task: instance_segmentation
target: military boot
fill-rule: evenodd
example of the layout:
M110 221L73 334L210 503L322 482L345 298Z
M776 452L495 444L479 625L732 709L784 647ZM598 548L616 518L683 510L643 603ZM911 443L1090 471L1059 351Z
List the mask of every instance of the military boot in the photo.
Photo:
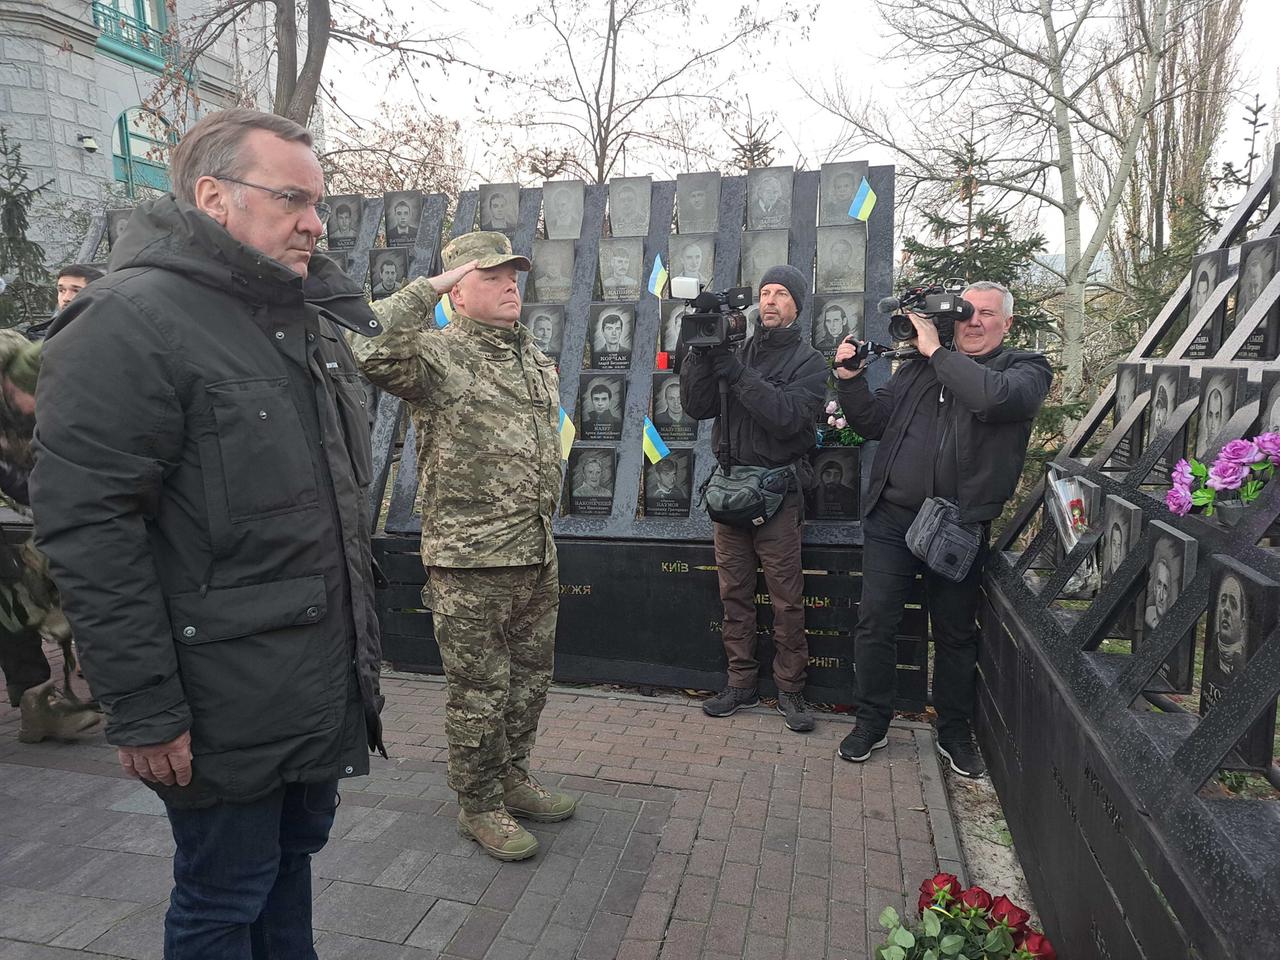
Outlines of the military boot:
M473 814L460 809L457 819L459 834L476 842L491 856L502 861L516 861L530 858L537 852L538 840L517 823L504 808Z
M576 800L567 794L549 791L533 778L517 771L510 774L503 780L504 794L504 805L510 814L540 822L558 822L570 818L576 810Z
M79 703L70 703L61 696L52 679L26 691L21 697L20 706L21 721L18 740L25 743L36 743L48 738L67 740L96 732L103 719L102 713L93 709L87 709Z

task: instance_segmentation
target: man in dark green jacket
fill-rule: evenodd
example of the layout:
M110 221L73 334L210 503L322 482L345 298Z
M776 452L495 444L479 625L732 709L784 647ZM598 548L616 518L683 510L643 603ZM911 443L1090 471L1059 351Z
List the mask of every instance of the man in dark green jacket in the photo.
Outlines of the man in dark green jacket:
M1004 348L1003 341L1012 323L1013 295L999 283L977 282L962 295L973 307L972 317L955 325L954 350L942 346L934 323L909 313L921 357L904 362L885 385L872 394L860 369L835 368L841 408L853 428L868 439L879 441L872 467L865 510L862 591L854 639L857 689L857 727L840 743L839 756L861 763L886 744L896 683L897 632L917 575L923 575L934 644L933 703L937 713L937 750L958 774L977 778L986 768L971 735L979 639L975 621L990 522L996 519L1017 485L1034 419L1050 387L1053 372L1043 354ZM905 536L926 498L936 495L959 505L961 522L984 525L981 549L966 577L958 584L928 569L907 547ZM837 348L836 363L855 356L857 342L849 339Z
M154 788L166 804L176 843L175 884L165 925L165 958L312 958L310 857L325 844L332 823L339 778L367 773L369 749L381 749L378 627L374 611L366 492L371 473L365 392L342 329L369 335L382 330L359 289L313 249L326 216L324 179L306 130L283 118L238 108L207 116L189 130L172 157L174 193L138 207L112 254L112 272L76 299L60 317L46 344L37 398L36 463L30 486L39 544L48 556L81 652L86 677L108 716L106 732L126 771Z

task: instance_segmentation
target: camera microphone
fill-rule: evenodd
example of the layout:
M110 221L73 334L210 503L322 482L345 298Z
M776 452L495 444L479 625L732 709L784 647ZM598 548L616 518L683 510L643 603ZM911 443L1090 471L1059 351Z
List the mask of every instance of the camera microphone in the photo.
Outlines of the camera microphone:
M885 297L880 300L877 305L878 312L882 314L888 314L895 310L899 309L901 305L901 301L897 298L893 297Z

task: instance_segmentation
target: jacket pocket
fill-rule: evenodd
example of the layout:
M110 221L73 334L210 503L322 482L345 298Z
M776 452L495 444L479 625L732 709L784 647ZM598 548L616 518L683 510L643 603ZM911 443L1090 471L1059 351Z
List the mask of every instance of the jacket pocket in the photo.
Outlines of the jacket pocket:
M336 724L344 699L343 672L348 661L337 625L328 622L324 576L305 577L170 596L169 615L179 663L182 684L193 718L193 735L199 752L219 752L246 748L315 734Z
M310 448L286 378L274 378L224 382L209 387L216 424L230 519L239 521L313 505L317 500L317 488Z
M372 457L369 422L369 388L357 373L337 372L331 375L336 388L338 413L357 484L363 487L368 485L372 478Z

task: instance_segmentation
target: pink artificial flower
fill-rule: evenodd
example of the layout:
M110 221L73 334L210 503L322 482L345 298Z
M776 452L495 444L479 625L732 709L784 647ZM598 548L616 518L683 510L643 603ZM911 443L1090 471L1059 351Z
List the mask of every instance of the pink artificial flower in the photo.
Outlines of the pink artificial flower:
M1192 506L1192 502L1189 491L1181 486L1175 486L1166 493L1166 506L1174 515L1183 516L1189 512Z
M1258 447L1254 442L1243 439L1235 439L1224 446L1215 462L1215 466L1222 464L1226 461L1236 464L1247 466L1261 459L1262 455Z
M848 425L846 418L840 417L835 420L835 426L839 429L845 429Z
M833 416L828 416L827 421L828 425L834 427L836 426L836 418Z
M1209 470L1206 486L1218 491L1229 490L1238 490L1250 474L1249 465L1220 457Z
M828 414L835 414L838 409L837 401L833 400L828 402L824 411Z
M1190 465L1186 459L1182 458L1177 463L1172 471L1171 478L1174 485L1183 487L1189 490L1192 482L1193 474L1192 476Z
M1268 432L1254 438L1254 442L1260 452L1271 459L1272 463L1280 466L1280 433Z

